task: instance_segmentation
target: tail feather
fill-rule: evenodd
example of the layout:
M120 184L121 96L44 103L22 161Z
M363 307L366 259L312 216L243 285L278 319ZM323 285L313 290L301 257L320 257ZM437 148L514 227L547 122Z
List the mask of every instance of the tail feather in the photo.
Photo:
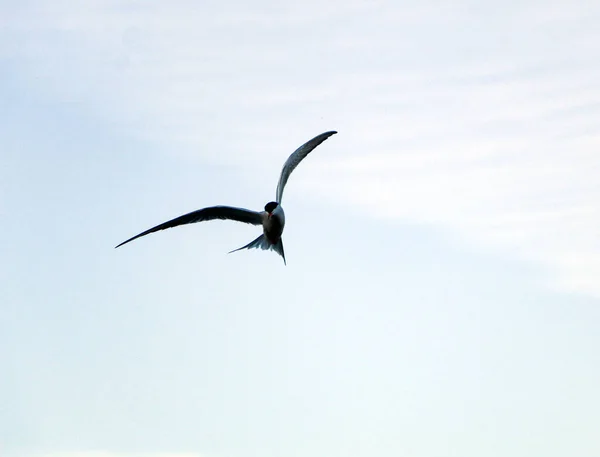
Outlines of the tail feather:
M245 249L250 249L259 248L263 250L273 250L282 256L285 265L286 263L283 246L281 238L280 237L279 241L275 244L270 243L266 237L262 234L254 240L246 245L234 250L230 251L229 253L236 252Z
M284 265L287 265L285 257L283 245L282 240L280 237L278 241L276 244L271 244L271 249L278 253L280 255L281 255L284 261Z

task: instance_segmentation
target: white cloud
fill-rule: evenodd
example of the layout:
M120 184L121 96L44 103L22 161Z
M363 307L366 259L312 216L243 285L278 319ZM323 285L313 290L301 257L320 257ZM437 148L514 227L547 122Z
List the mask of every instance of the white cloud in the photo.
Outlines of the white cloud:
M600 106L600 7L594 3L517 3L497 9L492 5L474 6L465 1L443 9L435 3L400 4L353 2L307 3L211 4L188 2L152 3L81 2L34 2L27 10L15 7L5 16L1 50L32 88L47 96L82 104L142 138L170 146L164 148L193 160L215 160L243 165L272 160L275 174L285 153L311 135L333 127L341 132L317 167L307 168L296 184L307 192L326 193L337 201L366 210L376 216L423 222L449 228L467 240L549 267L557 287L600 296L599 186Z

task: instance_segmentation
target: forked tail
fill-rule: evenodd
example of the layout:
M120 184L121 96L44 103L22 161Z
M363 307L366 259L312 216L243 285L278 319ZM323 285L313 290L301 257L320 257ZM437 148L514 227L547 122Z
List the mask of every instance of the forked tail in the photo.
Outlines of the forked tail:
M231 253L245 249L253 249L253 248L265 250L273 250L282 256L285 265L286 263L282 239L280 238L277 243L273 244L268 241L266 237L262 234L257 238L246 245L237 249L228 252Z

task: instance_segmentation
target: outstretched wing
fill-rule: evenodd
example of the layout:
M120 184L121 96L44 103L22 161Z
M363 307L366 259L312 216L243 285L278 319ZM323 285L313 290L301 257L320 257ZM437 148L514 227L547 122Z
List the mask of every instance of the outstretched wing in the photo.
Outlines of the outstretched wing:
M314 149L329 137L337 133L336 131L330 131L321 134L310 140L301 146L289 156L282 169L276 192L276 202L281 203L283 191L291 173L306 156Z
M158 225L135 236L117 245L116 248L145 235L158 231L182 225L187 224L218 219L225 220L232 220L255 225L262 225L261 213L241 208L225 206L213 206L194 211Z

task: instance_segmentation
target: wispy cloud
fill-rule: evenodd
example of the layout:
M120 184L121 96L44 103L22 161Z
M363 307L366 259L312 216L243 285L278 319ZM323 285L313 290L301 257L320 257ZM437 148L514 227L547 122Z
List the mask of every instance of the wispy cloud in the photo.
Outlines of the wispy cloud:
M280 163L281 154L310 135L332 127L341 131L334 152L320 159L322 174L313 167L297 185L381 217L423 222L448 228L465 239L548 267L553 274L551 282L559 287L600 296L599 180L600 112L600 7L591 1L568 6L563 2L530 2L499 6L461 2L446 7L432 2L401 6L382 2L287 3L234 4L185 2L151 3L97 1L74 5L70 2L31 2L27 7L13 6L4 16L0 52L31 89L48 96L83 105L143 139L170 145L168 150L192 160L209 160L250 165L258 159Z

